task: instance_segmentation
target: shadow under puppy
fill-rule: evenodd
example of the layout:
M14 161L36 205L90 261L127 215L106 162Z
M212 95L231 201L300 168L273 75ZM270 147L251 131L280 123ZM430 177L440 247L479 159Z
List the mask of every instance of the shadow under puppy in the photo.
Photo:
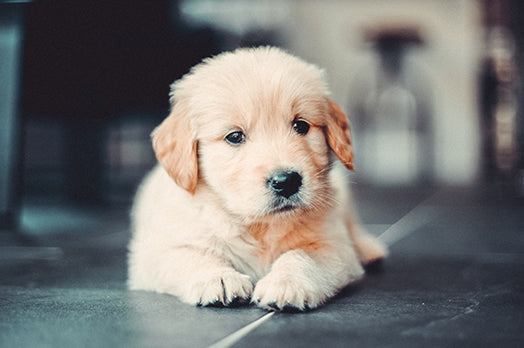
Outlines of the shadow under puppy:
M153 133L153 145L159 164L145 179L138 191L132 213L133 236L129 245L129 288L174 294L186 302L199 305L229 305L252 302L265 309L310 309L319 306L347 285L360 279L364 274L363 265L385 257L387 252L384 245L361 229L351 207L345 169L353 169L353 156L347 117L328 96L328 89L321 70L276 48L241 49L205 60L171 86L171 113Z

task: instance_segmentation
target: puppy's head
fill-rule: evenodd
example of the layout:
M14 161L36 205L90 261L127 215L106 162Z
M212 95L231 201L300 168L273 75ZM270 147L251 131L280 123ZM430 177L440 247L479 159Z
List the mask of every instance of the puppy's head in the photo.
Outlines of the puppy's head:
M153 143L157 159L178 185L194 195L202 186L213 193L230 212L244 218L253 217L284 216L290 212L312 209L319 209L329 203L331 192L328 176L334 155L349 169L353 169L353 158L348 121L345 115L335 103L328 99L328 90L321 70L276 48L240 49L205 60L172 86L171 96L172 112L153 133Z

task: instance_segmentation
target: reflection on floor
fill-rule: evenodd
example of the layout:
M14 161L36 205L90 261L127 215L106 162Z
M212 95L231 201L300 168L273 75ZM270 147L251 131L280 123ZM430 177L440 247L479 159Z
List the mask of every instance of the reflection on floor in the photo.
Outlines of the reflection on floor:
M100 347L204 347L218 342L218 346L261 347L293 346L366 347L389 346L489 346L516 347L524 345L524 206L523 201L502 198L495 193L477 189L441 189L431 190L409 189L374 189L356 186L356 194L362 219L368 229L391 244L391 256L380 270L371 273L359 284L343 290L336 298L320 309L300 314L277 313L257 323L267 313L254 307L225 308L198 308L181 303L175 297L144 292L130 292L125 289L126 267L126 244L129 237L127 207L83 209L58 203L31 202L25 205L23 216L25 235L22 243L4 235L0 238L0 347L68 347L77 346ZM222 340L232 334L235 339Z

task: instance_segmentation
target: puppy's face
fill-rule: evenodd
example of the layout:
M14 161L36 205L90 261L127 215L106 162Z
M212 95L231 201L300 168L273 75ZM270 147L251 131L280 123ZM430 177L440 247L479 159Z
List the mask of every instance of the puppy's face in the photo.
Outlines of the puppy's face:
M173 108L171 114L155 131L153 136L155 151L160 162L177 183L193 195L204 184L230 212L242 218L280 217L299 211L320 209L330 203L331 191L327 180L333 152L348 168L352 169L352 153L347 120L336 104L327 99L327 88L320 72L317 68L276 49L263 48L224 54L205 61L173 85L172 96Z

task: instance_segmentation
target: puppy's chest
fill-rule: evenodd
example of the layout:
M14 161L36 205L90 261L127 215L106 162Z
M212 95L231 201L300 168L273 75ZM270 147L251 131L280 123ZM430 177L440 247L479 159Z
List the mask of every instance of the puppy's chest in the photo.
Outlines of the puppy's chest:
M326 247L322 231L318 222L312 222L308 224L299 223L291 224L265 223L254 224L249 227L247 233L254 246L254 250L252 251L253 261L257 262L262 269L269 270L272 264L276 259L287 251L299 249L308 252L313 252Z

